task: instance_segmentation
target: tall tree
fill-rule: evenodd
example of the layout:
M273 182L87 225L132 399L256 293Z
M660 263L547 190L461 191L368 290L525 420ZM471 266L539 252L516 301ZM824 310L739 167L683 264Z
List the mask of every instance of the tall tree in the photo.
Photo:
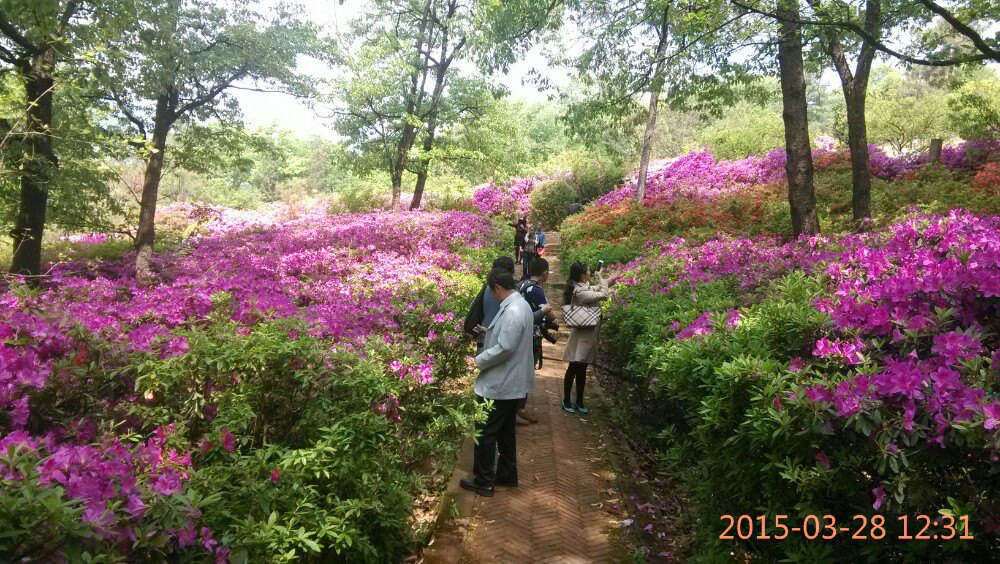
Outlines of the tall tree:
M657 45L654 56L651 62L652 74L645 130L642 142L637 189L637 200L640 204L644 201L651 148L656 124L658 106L664 83L663 71L664 60L669 42L670 3L662 8L663 11L660 24L657 28Z
M806 27L817 35L840 78L846 106L848 137L852 166L852 206L855 225L860 227L871 214L870 205L871 176L869 166L866 106L870 73L873 60L878 53L911 64L937 67L1000 60L1000 37L985 38L977 29L988 29L997 24L999 12L976 0L957 0L946 7L932 0L902 0L893 3L888 11L882 9L884 0L865 0L863 12L852 3L841 0L807 0L809 13L803 14L783 9L780 2L777 8L769 8L768 4L749 0L731 0L734 4L747 10L772 17L779 21ZM904 37L909 41L901 46L890 44L887 38ZM851 69L850 58L855 59L855 69ZM855 53L849 49L856 44Z
M283 10L266 18L244 2L227 9L206 0L143 0L134 3L130 28L116 49L107 54L103 67L107 95L117 103L124 120L130 123L145 142L146 162L136 240L136 279L144 284L153 283L152 258L155 233L154 224L158 193L169 135L176 124L210 118L232 119L239 108L226 92L243 84L284 84L305 88L294 70L296 55L311 52L313 30L299 21L296 13Z
M404 173L412 167L410 153L421 133L441 102L453 63L467 45L465 30L471 16L470 6L455 0L381 0L373 3L372 9L352 24L352 36L339 54L340 61L348 71L348 75L337 83L336 89L343 106L339 113L336 129L353 140L359 151L380 154L391 181L393 208L399 207ZM434 133L425 137L425 153L433 146Z
M83 2L76 0L2 0L0 4L0 61L12 67L24 83L26 104L17 136L22 149L17 164L20 171L20 201L14 227L11 233L13 240L13 255L10 272L36 278L40 274L41 252L50 184L57 162L53 147L53 103L57 62L69 55L72 30L80 15ZM15 133L15 125L9 123L3 128L8 135Z
M432 70L434 82L424 119L425 128L423 146L423 158L417 163L417 177L414 191L410 206L411 210L419 208L428 177L430 162L429 156L433 148L442 102L450 68L456 57L460 55L468 42L466 31L461 21L457 19L459 4L458 0L447 0L444 4L444 17L435 19L438 28L437 55L429 55L427 59L431 64L428 70Z
M349 74L336 83L336 96L344 106L338 113L337 130L352 140L360 153L379 153L392 185L392 208L398 207L402 192L403 176L409 165L410 153L424 123L424 115L427 111L427 83L432 73L431 56L436 47L439 28L436 14L439 4L434 0L384 0L372 3L369 10L353 23L351 36L337 55Z
M871 218L871 177L866 116L866 104L871 67L877 51L872 41L880 39L883 24L882 9L882 0L866 0L862 27L874 40L862 39L853 71L839 30L832 27L822 29L821 42L839 76L845 101L847 121L847 134L852 166L852 202L853 218L856 227L861 227L865 219ZM808 0L816 10L821 4L820 0ZM837 5L836 9L850 9L850 7Z
M645 195L646 177L658 110L663 98L675 105L688 98L698 98L697 105L711 105L728 99L731 94L730 88L742 80L744 67L728 61L730 55L742 42L748 32L736 24L746 11L732 12L726 3L713 0L649 0L642 2L629 1L577 0L571 2L576 25L586 39L583 53L572 61L584 86L595 91L595 96L570 106L571 119L581 113L604 113L617 123L626 124L643 112L636 101L642 95L649 96L644 117L645 126L641 146L637 196L641 202Z
M778 46L778 58L783 105L783 118L785 126L786 161L786 172L788 187L788 195L794 237L820 233L820 228L816 208L811 145L808 127L808 109L805 81L801 25L799 21L799 9L798 0L778 0L777 8L779 41Z
M532 42L537 31L550 28L557 19L562 0L514 0L510 2L478 2L467 0L376 0L370 11L352 25L352 39L338 56L349 73L335 87L342 106L338 111L337 130L351 139L358 152L379 156L392 184L392 207L399 206L405 172L416 173L416 184L410 209L419 207L430 170L439 130L474 118L487 108L483 96L489 82L475 71L458 72L458 62L473 63L484 73L504 69ZM465 84L456 89L459 79Z

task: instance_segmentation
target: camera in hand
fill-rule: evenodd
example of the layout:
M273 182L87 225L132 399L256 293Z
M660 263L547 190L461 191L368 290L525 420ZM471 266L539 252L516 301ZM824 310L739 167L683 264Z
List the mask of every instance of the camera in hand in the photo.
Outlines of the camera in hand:
M603 260L599 260L598 262L597 271L602 271L605 265L605 261Z
M557 323L548 321L547 319L544 319L539 325L539 330L542 337L553 345L558 341L558 336L550 332L553 330L558 331L559 327Z

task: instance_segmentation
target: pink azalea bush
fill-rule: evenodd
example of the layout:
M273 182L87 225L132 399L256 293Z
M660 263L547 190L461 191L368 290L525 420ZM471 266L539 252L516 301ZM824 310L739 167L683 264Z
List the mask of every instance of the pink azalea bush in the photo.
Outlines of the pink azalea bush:
M743 192L753 187L779 182L784 179L787 157L784 149L774 149L766 154L733 160L718 160L705 148L676 157L650 163L647 175L646 199L652 205L682 198L711 201ZM1000 141L968 141L958 145L944 148L942 152L942 164L953 170L972 170L1000 152ZM870 169L876 177L892 180L905 172L926 166L926 154L889 156L877 146L870 146ZM595 201L594 205L616 206L635 198L638 177L634 173L622 186ZM828 160L846 160L849 154L826 143L812 153L818 167Z
M408 518L422 460L451 456L476 408L460 385L468 352L455 314L478 289L479 270L495 238L492 223L478 214L425 212L330 216L323 210L245 212L199 207L171 209L207 226L206 232L155 258L161 284L147 288L134 284L131 256L115 261L86 260L55 265L38 291L12 282L0 298L0 496L10 501L0 513L0 528L14 533L0 538L0 552L14 559L30 554L73 560L84 552L128 555L156 560L178 557L224 561L232 554L267 560L279 554L352 554L359 559L387 558L411 542ZM309 524L306 537L282 531L293 523ZM21 527L32 520L44 523L42 536ZM380 481L362 485L361 476L374 473Z
M470 200L475 208L482 214L488 216L495 216L512 221L518 217L527 216L531 210L530 194L539 186L552 180L562 179L569 176L570 170L562 173L551 175L539 175L518 178L504 182L493 181L477 186Z
M717 161L707 148L674 158L650 163L647 175L646 200L654 201L671 201L678 198L694 198L708 200L740 191L754 185L770 183L784 177L785 151L776 149L766 155L750 157L746 159ZM637 175L632 175L621 187L603 196L594 202L595 206L613 206L635 198L637 187Z
M104 243L109 240L108 234L102 233L86 232L88 233L66 235L61 239L71 243L83 245L91 245Z
M752 506L766 515L797 512L833 515L848 523L855 514L882 513L890 523L897 514L969 515L976 540L919 548L941 554L959 551L972 558L996 551L1000 529L1000 505L989 491L1000 448L1000 217L957 211L944 215L915 215L878 232L806 239L784 245L775 238L726 237L699 243L676 240L649 244L640 258L614 269L615 293L607 319L607 349L619 364L634 363L636 379L610 384L632 390L630 409L652 425L651 437L664 425L673 430L657 439L689 471L690 491L705 522L716 523L720 514L737 514ZM907 554L916 549L902 541L862 547L849 541L835 542L838 552L863 558ZM822 558L822 547L794 539L753 549L776 559L794 554ZM720 531L709 527L701 549L710 554Z

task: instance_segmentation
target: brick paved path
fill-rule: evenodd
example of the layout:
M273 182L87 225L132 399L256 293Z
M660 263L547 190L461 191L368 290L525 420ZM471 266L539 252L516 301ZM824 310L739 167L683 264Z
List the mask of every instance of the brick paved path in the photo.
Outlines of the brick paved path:
M468 528L463 547L439 548L437 554L451 556L428 560L475 563L499 562L578 563L614 562L623 560L610 541L608 531L616 522L606 500L611 477L604 463L597 426L603 421L600 412L607 409L596 392L596 379L588 375L586 401L594 411L587 417L563 412L560 407L565 363L560 361L567 332L562 328L558 345L544 344L544 367L536 373L538 389L528 398L528 412L539 420L537 424L517 426L519 488L497 488L495 497L468 499L474 495L463 491L456 503L471 509L471 515L463 515L461 521ZM552 305L562 304L563 281L557 257L558 245L552 243L545 254L550 264L550 279L545 291Z

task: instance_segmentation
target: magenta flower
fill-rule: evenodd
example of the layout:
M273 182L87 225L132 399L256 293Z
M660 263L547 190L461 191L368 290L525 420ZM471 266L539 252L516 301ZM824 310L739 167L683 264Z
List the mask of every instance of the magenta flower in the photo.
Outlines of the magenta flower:
M941 333L934 336L934 345L932 346L931 351L940 355L945 363L950 364L957 364L960 360L972 358L976 356L982 352L982 347L979 339L969 334L956 331L952 331L945 333Z
M433 366L429 364L420 364L417 369L417 373L419 378L418 381L421 385L429 384L434 382L433 373Z
M830 464L828 456L822 451L819 451L815 456L816 461L820 464L820 466L826 470L830 470Z
M986 417L983 425L986 430L991 430L1000 426L1000 402L996 402L984 406L983 410Z
M874 497L873 509L877 510L881 508L886 497L886 493L883 485L880 485L875 488L873 488L872 493Z
M164 496L168 496L178 492L181 488L181 481L179 476L174 472L170 470L166 470L156 478L153 487L154 491Z
M223 448L227 451L232 452L234 451L236 438L232 433L230 433L226 427L223 427L221 431L221 439Z

